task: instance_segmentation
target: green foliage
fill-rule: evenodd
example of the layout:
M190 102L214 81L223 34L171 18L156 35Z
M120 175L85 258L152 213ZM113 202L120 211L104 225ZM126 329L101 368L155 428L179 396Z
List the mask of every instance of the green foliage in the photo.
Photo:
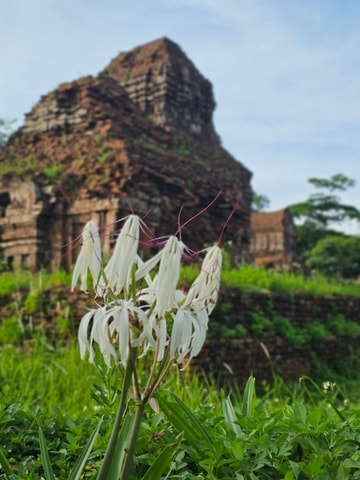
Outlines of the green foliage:
M289 207L292 213L295 218L303 218L314 223L320 228L327 229L329 222L340 222L346 219L353 219L360 220L360 212L357 208L348 205L342 204L339 198L332 193L337 190L345 191L346 189L355 185L355 181L341 174L337 174L328 179L324 179L312 178L308 181L316 188L330 191L330 193L323 192L312 194L306 201L294 204Z
M30 291L24 302L24 307L23 305L24 311L28 314L33 314L42 310L43 302L43 296L41 291L37 289L35 289Z
M62 175L63 171L63 166L59 164L53 164L43 167L43 172L47 178L48 177L51 180L55 180L59 178Z
M357 278L360 274L360 237L355 236L328 235L318 241L314 247L310 251L307 256L307 263L313 270L318 271L326 275L330 278Z
M24 327L21 322L21 318L15 314L5 319L0 322L0 347L4 345L10 344L15 345L21 342L24 337Z
M360 240L358 236L346 236L329 228L330 223L338 223L347 219L360 221L360 210L350 205L343 204L338 196L334 195L334 191L345 191L355 185L355 181L341 174L337 174L328 179L310 178L309 181L314 187L323 191L311 195L306 201L291 205L289 209L295 218L304 221L298 227L296 248L298 257L303 261L307 263L310 268L330 277L345 278L356 278L360 273L358 248ZM350 257L348 261L342 261ZM347 254L343 256L346 249Z
M252 210L256 212L261 212L267 210L270 206L270 200L266 195L254 193L253 195L252 206Z
M343 315L330 316L323 322L315 319L310 322L305 324L301 327L295 326L288 318L278 315L267 316L260 312L251 312L251 323L250 336L261 338L265 336L274 337L280 337L284 339L289 343L293 345L302 345L308 343L317 342L334 335L340 340L340 338L356 338L360 333L360 325L348 319ZM223 331L216 332L220 335ZM219 336L214 338L220 338Z
M12 124L16 121L14 120L11 121L0 118L0 148L4 146L10 134L12 129Z
M233 288L241 290L265 291L269 292L293 294L301 292L304 292L322 296L340 295L359 296L360 292L359 286L351 283L347 284L341 284L327 280L325 276L315 275L311 278L306 278L302 275L289 272L281 272L259 268L248 265L244 265L237 268L223 271L222 280L222 288ZM186 273L190 276L189 272Z
M213 384L202 380L193 373L173 369L164 389L157 396L160 407L159 414L147 409L137 445L137 458L133 478L160 479L161 471L170 479L290 479L355 478L360 468L358 449L360 421L360 407L334 384L327 382L319 386L306 377L293 389L279 379L259 398L255 391L255 380L251 376L242 392L228 396ZM41 477L50 478L67 479L72 468L74 473L86 465L81 478L94 479L102 457L105 444L113 423L113 413L121 388L114 369L100 371L93 365L79 360L76 346L72 343L66 348L49 346L44 338L37 337L22 351L7 346L0 353L0 466L0 475L15 480L36 480ZM95 396L90 396L89 387L96 384Z

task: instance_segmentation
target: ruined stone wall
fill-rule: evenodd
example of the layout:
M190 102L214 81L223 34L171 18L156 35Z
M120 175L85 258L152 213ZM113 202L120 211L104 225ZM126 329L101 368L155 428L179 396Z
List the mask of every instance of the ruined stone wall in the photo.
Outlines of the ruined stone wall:
M219 303L210 317L208 337L201 354L192 360L190 368L205 372L221 382L231 380L244 384L251 373L256 377L257 385L272 379L273 372L279 373L283 379L296 381L303 375L316 376L321 368L325 374L327 368L342 375L342 367L350 365L353 358L360 356L360 335L329 336L318 341L314 341L296 346L280 336L270 336L265 333L259 337L222 336L220 341L216 331L224 325L229 329L241 325L249 331L253 320L253 313L261 313L271 320L277 315L288 318L293 325L300 328L315 321L326 323L337 314L360 326L360 298L350 297L321 297L304 294L284 295L244 292L229 289L221 292ZM43 311L26 316L26 311L22 311L22 322L30 321L35 325L42 324L52 337L58 335L61 329L58 323L60 318L69 317L72 332L76 332L81 318L90 306L88 296L78 291L71 292L69 287L56 286L50 290L43 292ZM17 303L12 297L0 298L0 323L16 313L8 305L19 304L19 293L16 294ZM24 300L28 292L20 292ZM333 378L320 378L322 382Z
M14 179L13 181L3 180L0 183L1 212L0 221L0 248L2 253L6 251L6 255L3 259L8 267L21 266L33 269L39 268L40 262L40 255L44 253L44 235L39 231L44 215L44 200L37 184L31 181L23 182Z
M316 321L325 325L337 316L356 323L360 326L360 297L320 297L307 294L286 295L245 292L230 289L221 293L219 302L210 319L208 339L199 356L192 361L192 368L204 371L222 381L234 379L243 385L251 373L255 376L259 384L265 380L271 380L274 371L284 379L297 380L303 375L315 375L320 367L323 371L327 368L340 374L343 365L349 363L352 355L360 356L360 335L331 335L318 341L313 341L303 344L294 344L280 336L276 337L267 335L266 331L256 338L229 338L218 341L210 330L216 331L216 325L225 325L230 331L240 324L250 332L254 311L271 320L278 316L288 318L293 326L301 328Z

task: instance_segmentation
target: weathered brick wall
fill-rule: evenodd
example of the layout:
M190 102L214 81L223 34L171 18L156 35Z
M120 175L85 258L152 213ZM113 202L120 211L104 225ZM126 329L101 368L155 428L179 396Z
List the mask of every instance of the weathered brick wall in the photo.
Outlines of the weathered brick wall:
M223 340L211 339L211 330L217 327L216 323L223 323L230 329L240 324L251 332L252 313L257 312L270 319L279 316L288 318L294 326L301 328L314 321L326 324L337 315L341 315L347 319L360 324L360 298L335 296L331 297L319 297L303 293L294 295L272 294L228 290L222 292L219 304L211 316L209 327L209 338L200 355L190 363L192 368L203 370L221 381L235 379L240 383L244 383L250 374L254 375L259 383L265 380L271 379L273 371L280 374L282 378L295 380L304 375L315 375L320 369L325 372L327 368L340 373L343 365L349 367L354 355L360 354L360 336L346 336L337 338L333 335L302 345L295 345L279 337L264 335L258 338L235 338Z
M324 373L327 369L341 373L343 367L350 371L353 360L360 356L360 336L345 336L337 338L333 335L319 340L300 345L294 344L278 336L264 334L256 338L247 336L240 338L235 336L221 339L215 334L220 325L225 325L230 331L240 324L251 333L252 314L256 312L271 320L278 316L285 317L291 321L291 325L301 328L314 321L326 324L332 318L339 315L360 325L360 298L350 297L319 297L306 294L286 295L248 292L228 289L221 292L219 303L210 318L208 338L200 355L191 361L191 368L203 370L221 381L235 380L242 385L252 373L260 386L262 381L271 379L273 371L279 373L282 378L295 380L304 375L314 376L321 369ZM43 293L42 302L45 311L28 314L23 307L21 315L23 323L31 320L32 325L43 325L50 335L59 336L61 317L68 316L71 323L70 328L73 333L77 331L78 324L87 307L91 306L87 295L77 292L69 292L68 288L59 286ZM25 299L27 295L26 291L17 293L12 297L0 298L0 322L6 321L11 315L19 314L19 295ZM321 380L331 380L331 378L321 378Z

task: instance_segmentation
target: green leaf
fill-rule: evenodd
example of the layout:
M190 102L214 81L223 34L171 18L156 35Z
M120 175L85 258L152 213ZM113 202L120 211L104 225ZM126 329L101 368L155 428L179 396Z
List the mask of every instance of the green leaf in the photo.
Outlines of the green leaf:
M9 477L14 474L7 459L6 458L4 453L2 449L0 449L0 465L1 465L6 476L7 479Z
M237 417L233 406L229 396L228 396L222 400L222 404L223 414L226 421L229 426L234 432L239 438L242 434L241 426L236 423L237 419Z
M181 408L186 415L188 416L192 423L192 425L196 427L196 431L198 432L197 436L201 438L206 440L211 443L214 441L208 431L198 419L192 411L192 410L188 408L182 400L173 393L169 392L170 394ZM182 419L184 422L184 417Z
M158 398L161 409L175 428L180 432L184 432L185 438L197 449L201 441L201 437L198 431L193 427L192 423L188 421L184 413L178 405L174 403L165 401L165 400L159 397Z
M252 376L250 376L247 381L245 388L243 397L242 414L243 416L248 417L252 415L252 409L253 401L255 397L255 378Z
M52 468L47 445L46 440L41 427L39 427L39 437L40 449L41 455L40 455L45 474L45 476L46 480L55 480L55 477Z
M183 435L181 434L176 437L176 442L163 448L162 450L145 474L142 480L160 480L164 472L169 470L169 466L174 455L181 440Z
M124 459L126 454L133 425L135 417L132 415L128 414L125 418L121 429L118 436L114 450L111 464L106 479L109 480L117 480L119 479Z
M82 472L85 466L92 449L94 443L99 431L102 422L102 418L101 418L96 428L89 439L89 440L82 451L71 472L67 480L79 480Z

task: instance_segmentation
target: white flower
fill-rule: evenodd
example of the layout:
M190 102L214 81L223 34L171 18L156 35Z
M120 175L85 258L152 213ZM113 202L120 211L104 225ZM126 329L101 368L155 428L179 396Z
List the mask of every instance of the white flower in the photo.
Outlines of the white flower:
M112 257L110 259L105 269L105 275L108 282L108 286L117 294L121 293L124 287L127 289L131 282L132 267L137 261L137 252L139 240L140 224L140 219L136 214L128 216L120 233L117 239ZM99 286L105 289L104 285Z
M94 360L94 351L92 345L94 341L100 344L101 327L106 321L106 307L102 307L100 308L91 310L83 316L80 322L78 333L78 338L80 350L80 356L83 360L87 350L89 350L89 361L92 363ZM111 350L109 344L105 350ZM108 365L108 359L106 356L106 362ZM89 329L90 331L90 340L89 337Z
M214 245L208 249L202 264L200 273L191 286L188 293L185 304L190 305L197 303L205 308L206 308L208 315L212 312L217 302L220 285L222 262L222 251L218 245Z
M101 246L99 234L96 224L92 221L88 221L85 226L82 233L82 246L74 268L72 280L72 290L74 289L80 276L81 280L81 288L85 293L87 290L87 284L88 270L91 273L93 282L93 288L95 288L98 282L101 266Z
M174 306L176 289L180 274L180 269L181 259L185 246L176 236L170 236L162 252L162 256L160 262L158 274L156 280L156 311L160 318L165 314L165 312Z
M105 306L90 311L84 315L80 323L78 335L80 350L80 357L84 358L86 351L89 350L89 361L94 362L94 355L93 342L97 343L103 356L106 365L111 366L111 356L117 361L119 357L121 363L125 366L128 360L130 348L138 345L145 340L155 346L156 342L151 336L151 329L146 325L148 320L146 315L142 309L133 304L131 300L118 300L116 305L112 305L110 309ZM118 344L119 355L115 348ZM136 334L133 333L133 329L137 329Z
M173 325L170 342L170 358L177 358L178 363L182 363L186 355L190 359L199 354L206 338L206 334L208 326L208 315L206 310L200 304L196 303L189 308L183 307L178 308L177 312L171 314L173 318Z
M139 299L147 303L153 307L152 310L154 315L161 318L172 308L176 306L175 297L176 289L180 273L181 257L186 247L176 236L170 236L165 245L156 255L140 265L136 272L136 281L142 278L147 279L148 287L141 290ZM148 280L148 273L155 268L158 263L160 265L157 273L153 280Z

